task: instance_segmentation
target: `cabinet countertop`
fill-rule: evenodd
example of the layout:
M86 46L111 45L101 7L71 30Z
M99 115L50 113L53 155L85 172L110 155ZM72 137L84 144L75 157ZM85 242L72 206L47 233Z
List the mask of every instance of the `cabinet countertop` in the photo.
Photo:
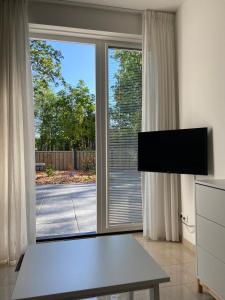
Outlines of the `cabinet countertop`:
M197 180L196 179L195 184L202 185L215 188L225 190L225 179L207 179L203 180Z

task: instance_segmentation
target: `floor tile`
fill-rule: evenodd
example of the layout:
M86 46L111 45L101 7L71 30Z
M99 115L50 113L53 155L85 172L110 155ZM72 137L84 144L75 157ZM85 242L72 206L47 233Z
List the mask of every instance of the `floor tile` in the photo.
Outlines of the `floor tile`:
M96 215L96 211L92 210L75 210L76 215L76 219L78 223L78 226L85 225L96 225L97 221Z
M151 255L156 259L171 277L171 282L169 283L162 284L160 288L160 300L213 300L212 296L208 294L205 289L203 294L199 294L197 290L197 282L195 274L195 257L193 253L186 248L183 244L179 243L155 242L145 240L140 233L134 235L139 242L147 251ZM0 266L0 300L10 300L12 291L16 280L17 274L14 270L15 266ZM75 222L61 222L63 223L38 224L41 234L44 235L50 231L52 235L67 232L73 233L75 231L79 232ZM129 293L124 293L122 294L117 294L109 296L90 298L93 300L129 300ZM151 300L149 296L149 290L134 291L134 300ZM80 225L80 230L86 230L89 225L82 224L84 225ZM85 213L83 212L80 216Z
M10 285L15 284L18 273L19 272L15 272L15 264L14 266L6 265L0 265L0 286Z
M73 200L74 208L78 210L92 210L96 212L97 208L96 203L96 199L92 200L94 201L81 201Z
M96 232L96 225L83 225L78 223L79 232L81 233L92 232Z
M14 285L7 285L3 286L0 286L0 299L3 300L11 300L12 292L13 294Z
M66 205L59 207L50 207L46 208L43 204L40 210L38 216L37 214L36 224L52 223L59 222L67 222L75 220L75 215L74 211L73 206L71 203L67 203Z
M165 271L170 277L170 282L163 283L161 286L167 286L182 285L186 283L190 283L196 280L196 275L189 271L189 266L186 266L186 264L176 264L178 265L163 266L163 268Z
M214 299L208 292L204 287L203 289L203 293L199 293L198 291L197 280L195 280L195 281L191 283L185 284L185 287L189 289L196 298L200 300L212 300Z
M176 286L160 288L160 299L163 300L195 300L199 299L197 298L183 285L178 285Z
M87 210L89 209L76 209L75 212L76 210L76 215L77 217L90 216L94 216L96 213L96 211L91 209Z
M72 234L79 233L79 231L77 225L75 221L72 221L68 222L61 222L55 223L41 224L37 224L36 229L38 238L39 237L51 236L64 235L68 235Z
M96 228L96 184L53 184L51 185L42 185L36 187L36 200L37 198L36 212L37 236L41 236L42 232L46 236L54 235L71 234L78 231L77 227L75 230L71 227L72 222L79 223L80 227L82 227L83 232L93 231L94 225ZM63 228L60 229L59 224L55 225L56 222L62 224ZM53 224L54 224L48 226L45 224ZM91 228L87 228L89 224ZM68 232L64 231L68 228Z
M152 247L149 247L145 245L141 244L146 251L161 265L163 266L167 266L179 264L179 260L175 257L177 256L172 256L165 253L162 253L158 251L154 250L152 250Z

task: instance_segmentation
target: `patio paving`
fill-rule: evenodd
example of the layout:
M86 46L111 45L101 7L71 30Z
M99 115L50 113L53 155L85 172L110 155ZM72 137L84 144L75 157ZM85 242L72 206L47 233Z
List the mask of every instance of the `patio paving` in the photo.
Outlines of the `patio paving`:
M68 235L72 234L96 231L96 183L90 183L88 184L62 184L40 185L36 186L36 229L37 237L41 237L63 235Z

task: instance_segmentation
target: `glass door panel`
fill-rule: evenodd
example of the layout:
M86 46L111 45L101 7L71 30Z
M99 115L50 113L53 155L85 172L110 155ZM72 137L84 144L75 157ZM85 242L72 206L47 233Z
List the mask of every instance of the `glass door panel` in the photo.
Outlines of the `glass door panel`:
M142 54L140 50L132 49L110 47L107 54L108 70L107 79L108 77L107 130L107 205L106 209L107 213L106 221L108 230L130 230L142 227L142 209L141 186L141 173L137 171L137 157L138 133L141 129L141 111L142 89L142 69L141 60Z

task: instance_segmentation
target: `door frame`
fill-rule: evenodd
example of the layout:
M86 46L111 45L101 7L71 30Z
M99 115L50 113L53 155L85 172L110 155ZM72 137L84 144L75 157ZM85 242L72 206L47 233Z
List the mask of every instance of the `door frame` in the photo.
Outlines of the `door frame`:
M116 232L120 232L127 231L125 232L133 231L137 231L142 230L143 226L143 224L142 223L138 224L123 224L111 227L109 227L108 216L108 201L109 203L108 196L108 157L109 157L108 150L108 137L107 133L108 127L108 97L109 93L108 82L108 49L111 48L118 48L134 50L142 50L142 45L139 41L139 43L136 41L131 42L111 41L105 41L105 79L104 77L105 85L105 122L104 120L105 126L105 144L106 142L105 150L106 154L105 160L106 164L105 169L105 178L104 176L105 181L104 184L106 188L105 197L106 197L104 203L102 203L104 211L105 211L104 222L105 227L103 228L103 232L113 233Z
M97 214L97 226L96 235L101 234L127 231L125 232L142 230L142 224L135 225L130 228L130 225L126 225L113 228L108 228L107 223L107 143L107 105L108 101L107 76L108 67L107 62L108 47L120 47L130 49L142 49L142 39L140 35L94 31L95 30L88 30L36 24L29 24L29 37L35 39L45 39L68 42L90 44L95 45L96 53L96 105L96 123L95 127L96 133L96 188ZM58 239L57 237L49 239Z

